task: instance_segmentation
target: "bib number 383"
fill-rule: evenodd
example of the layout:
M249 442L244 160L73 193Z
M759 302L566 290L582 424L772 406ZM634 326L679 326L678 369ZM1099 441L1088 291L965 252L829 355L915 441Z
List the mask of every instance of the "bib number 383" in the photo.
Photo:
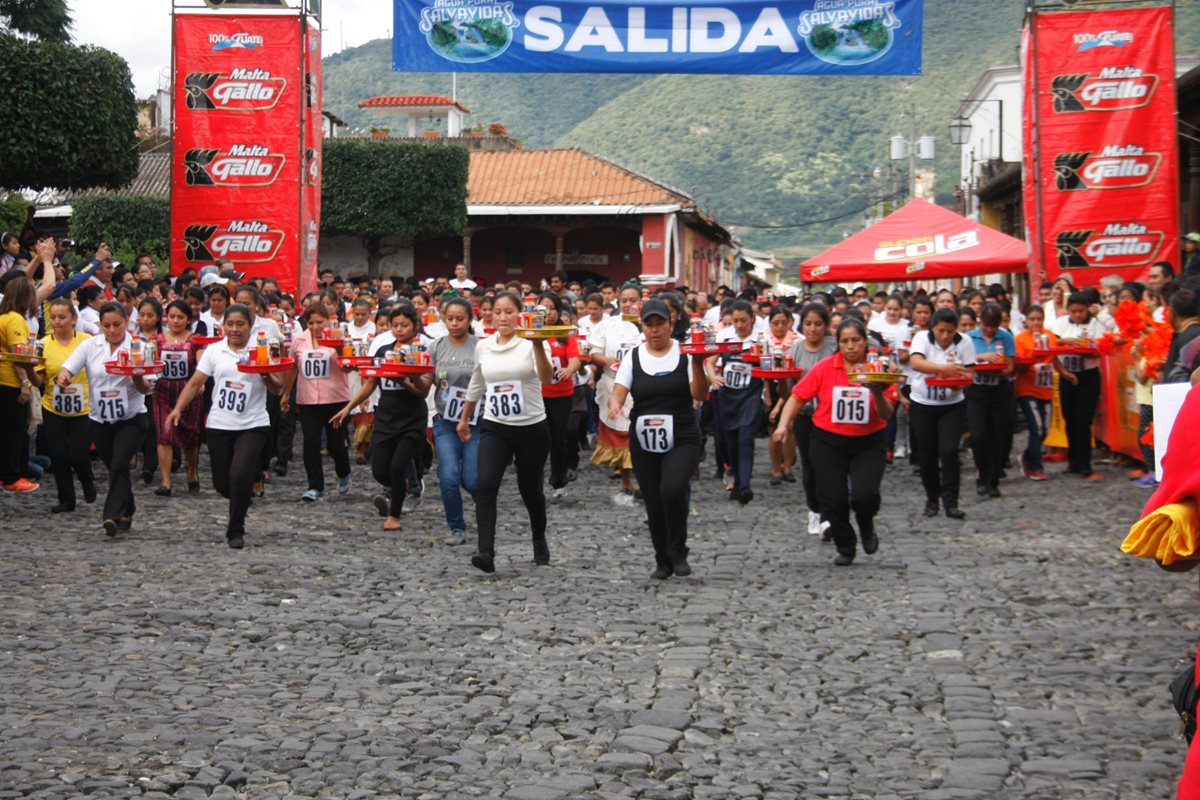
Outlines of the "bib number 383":
M635 435L638 443L642 450L651 453L667 453L674 447L673 416L655 415L653 416L640 416L635 423Z
M525 410L525 404L521 382L497 382L488 384L486 395L488 410L492 418L499 420L511 419L521 416Z
M869 410L870 396L870 390L864 388L850 387L834 387L832 394L832 421L837 424L858 425L866 425L870 420Z

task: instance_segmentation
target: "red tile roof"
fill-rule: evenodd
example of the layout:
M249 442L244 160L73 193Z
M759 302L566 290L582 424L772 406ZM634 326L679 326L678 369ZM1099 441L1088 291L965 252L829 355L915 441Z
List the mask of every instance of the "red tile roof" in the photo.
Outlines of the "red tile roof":
M367 99L359 103L359 108L385 108L408 107L455 107L465 113L470 113L468 109L449 97L435 95L394 95L392 96L378 96Z
M545 150L477 151L471 152L468 182L468 203L472 205L654 205L677 204L689 209L696 204L691 198L651 179L601 158L576 149L549 149Z

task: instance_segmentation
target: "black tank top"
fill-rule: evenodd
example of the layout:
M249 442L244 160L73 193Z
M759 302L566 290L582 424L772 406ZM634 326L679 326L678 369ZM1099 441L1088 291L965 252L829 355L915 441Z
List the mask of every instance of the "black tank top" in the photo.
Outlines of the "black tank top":
M638 418L642 416L660 415L673 417L674 437L676 445L682 442L699 441L699 434L695 411L690 391L690 371L688 358L680 353L678 364L672 371L658 375L647 373L642 367L640 360L641 346L632 350L632 377L630 393L633 398L633 404L630 414L630 437L631 447L638 447L636 432Z

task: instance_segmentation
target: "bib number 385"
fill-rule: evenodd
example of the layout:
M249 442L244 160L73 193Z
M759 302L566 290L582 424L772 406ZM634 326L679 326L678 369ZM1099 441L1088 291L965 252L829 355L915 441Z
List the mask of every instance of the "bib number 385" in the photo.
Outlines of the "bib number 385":
M870 419L869 411L870 395L870 390L864 388L850 387L834 387L832 395L832 421L837 424L858 425L867 425Z
M673 449L674 439L673 424L674 420L672 416L657 415L653 416L640 416L635 423L635 436L641 449L650 453L665 453Z
M64 388L55 384L53 391L52 402L54 413L66 416L80 415L84 412L83 387L78 384L71 384Z

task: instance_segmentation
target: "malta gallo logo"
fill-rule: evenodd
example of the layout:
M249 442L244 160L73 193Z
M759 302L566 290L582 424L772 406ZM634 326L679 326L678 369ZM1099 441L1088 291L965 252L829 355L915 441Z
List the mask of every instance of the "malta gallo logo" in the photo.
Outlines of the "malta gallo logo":
M1136 223L1111 223L1099 232L1092 230L1064 231L1059 233L1056 238L1057 262L1060 269L1077 269L1100 268L1118 269L1148 265L1154 261L1165 239L1164 232L1148 230L1147 226Z
M212 224L196 224L187 226L184 231L185 257L188 261L203 262L229 258L241 263L251 264L269 262L275 257L283 243L285 236L283 231L270 228L267 224L260 221L233 220L224 225Z
M269 186L277 181L286 162L285 155L270 152L268 148L262 146L232 145L226 152L219 149L193 149L186 151L184 157L185 181L188 186L212 186L234 188Z
M1158 84L1158 75L1144 74L1142 70L1134 67L1106 67L1094 76L1090 73L1059 75L1052 80L1051 91L1054 113L1108 112L1134 109L1144 107L1149 103Z
M191 73L186 76L184 86L187 109L195 111L226 110L239 112L269 110L277 105L287 84L285 79L272 77L270 72L260 69L235 69L227 73Z
M1098 153L1091 152L1061 153L1055 157L1054 166L1056 190L1064 192L1094 189L1126 189L1146 186L1154 179L1162 159L1161 153L1148 152L1135 145L1122 146L1108 146Z

